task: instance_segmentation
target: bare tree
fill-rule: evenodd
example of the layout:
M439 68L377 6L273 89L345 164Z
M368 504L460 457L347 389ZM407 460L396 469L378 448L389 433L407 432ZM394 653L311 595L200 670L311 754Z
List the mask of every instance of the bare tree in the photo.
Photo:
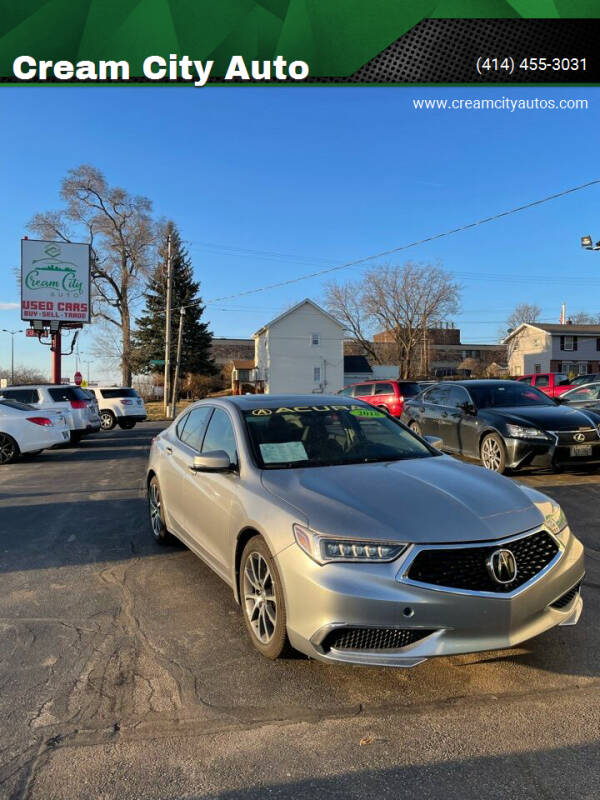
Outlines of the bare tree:
M325 305L329 312L344 325L354 341L358 343L366 355L371 357L375 363L381 363L380 355L370 339L369 334L369 325L370 321L366 313L364 298L364 282L351 282L344 284L339 284L332 282L326 286Z
M535 304L519 303L514 309L507 319L506 324L507 329L511 330L516 328L520 325L524 323L532 324L538 321L541 313L541 308Z
M448 272L437 266L409 262L403 266L386 266L373 268L367 272L361 282L342 285L330 284L326 300L328 309L345 323L355 338L377 362L381 362L382 348L375 346L369 336L376 328L387 333L385 345L392 360L399 366L401 378L406 378L414 375L417 352L424 353L424 365L421 369L427 369L427 331L458 310L460 288Z
M119 355L123 385L131 386L131 332L132 308L139 296L140 281L147 273L155 240L155 230L151 216L151 201L145 197L133 196L122 188L109 186L101 171L90 165L82 165L69 171L62 182L60 195L66 205L63 210L38 213L29 224L30 229L45 238L86 241L91 244L92 258L91 271L94 289L92 308L93 315L102 319L119 334Z
M580 311L575 313L574 315L570 315L569 318L572 324L583 325L587 324L596 325L600 324L600 314L591 314L587 312Z

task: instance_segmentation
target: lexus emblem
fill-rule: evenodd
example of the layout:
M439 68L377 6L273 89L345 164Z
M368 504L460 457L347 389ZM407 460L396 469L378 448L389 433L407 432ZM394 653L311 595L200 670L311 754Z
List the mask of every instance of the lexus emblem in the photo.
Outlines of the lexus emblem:
M516 579L517 573L517 566L514 554L509 549L500 549L493 552L487 560L486 565L491 578L499 584L507 584L512 582Z
M582 442L585 441L585 434L581 433L576 433L573 435L573 439L578 442Z

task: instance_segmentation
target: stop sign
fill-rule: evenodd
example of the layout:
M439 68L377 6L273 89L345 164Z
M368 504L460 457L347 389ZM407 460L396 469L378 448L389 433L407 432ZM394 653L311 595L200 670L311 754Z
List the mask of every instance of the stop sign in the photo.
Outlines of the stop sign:
M82 382L82 375L78 370L74 375L74 383L78 386L80 386Z

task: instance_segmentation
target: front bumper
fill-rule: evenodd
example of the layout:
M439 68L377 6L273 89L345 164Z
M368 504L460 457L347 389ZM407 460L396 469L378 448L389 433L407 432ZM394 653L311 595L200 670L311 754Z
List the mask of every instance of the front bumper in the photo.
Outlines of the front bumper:
M513 647L558 625L576 624L584 604L578 591L561 609L551 606L581 581L584 573L582 545L572 534L551 567L513 593L490 596L485 593L452 591L404 582L402 578L403 568L411 556L411 547L395 562L384 564L328 564L321 567L310 559L294 543L279 553L277 559L286 598L288 634L292 646L311 657L323 661L379 666L412 667L428 658ZM328 646L332 630L353 628L370 629L393 629L426 632L424 636L413 643L396 649L338 649Z
M555 436L550 440L539 440L504 437L507 454L507 468L514 469L528 466L537 467L542 467L589 465L600 464L600 439L585 443L591 445L591 455L581 456L572 456L570 446L559 443Z

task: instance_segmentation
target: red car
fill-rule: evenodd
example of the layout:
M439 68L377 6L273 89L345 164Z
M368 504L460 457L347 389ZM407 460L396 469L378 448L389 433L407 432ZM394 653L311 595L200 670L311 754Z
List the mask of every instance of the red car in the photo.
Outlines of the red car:
M362 383L350 385L344 388L338 393L356 398L378 407L385 407L394 417L400 417L403 411L405 398L413 397L420 393L422 388L417 381L389 380L370 380Z
M571 383L567 374L555 372L538 373L521 376L515 380L531 384L544 393L552 397L556 397L569 390L576 387Z

